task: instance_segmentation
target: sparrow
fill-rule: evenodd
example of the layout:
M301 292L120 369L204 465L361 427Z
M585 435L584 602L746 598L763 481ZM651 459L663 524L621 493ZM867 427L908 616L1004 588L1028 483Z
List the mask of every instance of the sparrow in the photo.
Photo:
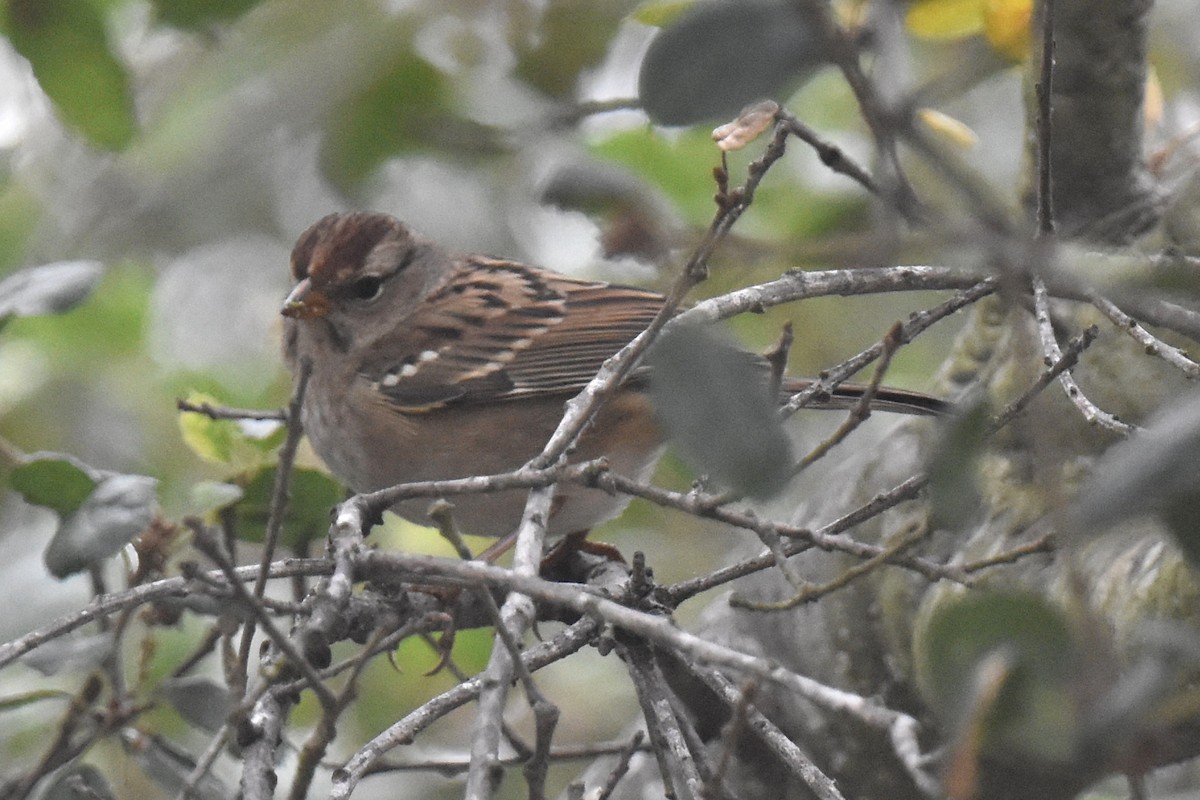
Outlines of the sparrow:
M649 290L575 278L515 261L447 250L387 214L358 212L329 214L300 234L291 256L292 289L283 305L285 362L295 377L306 360L312 367L302 406L303 427L314 449L333 474L355 492L370 492L403 483L503 473L519 468L540 452L563 416L564 404L591 380L603 362L645 329L664 306L664 296ZM666 446L646 390L654 374L642 367L634 371L600 409L583 432L570 456L573 462L605 457L613 471L646 481ZM552 537L584 532L622 512L630 498L583 486L561 485L555 495L546 533ZM454 497L454 520L465 533L503 537L518 525L528 492L509 490ZM944 411L947 405L932 395L881 387L872 407L926 416ZM825 407L844 407L860 398L865 387L845 384L835 388ZM392 511L423 525L428 498L398 502ZM812 380L786 379L781 388L790 395L812 384Z

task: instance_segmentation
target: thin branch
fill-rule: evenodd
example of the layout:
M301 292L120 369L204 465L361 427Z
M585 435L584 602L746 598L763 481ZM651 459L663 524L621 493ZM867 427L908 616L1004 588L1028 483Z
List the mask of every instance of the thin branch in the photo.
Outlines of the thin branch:
M215 734L185 778L174 800L192 800L200 795L197 791L201 783L209 774L213 765L225 747L230 731L230 725L226 722Z
M870 727L888 732L898 756L912 769L920 770L920 752L916 737L919 726L913 718L862 696L826 685L769 661L703 639L678 628L670 618L629 608L584 586L558 584L475 561L470 562L401 553L365 551L360 554L359 573L364 579L387 576L394 579L424 581L448 579L457 584L500 586L573 611L588 618L600 619L664 648L713 666L730 668L783 686L827 711L846 715ZM346 776L335 776L335 798L345 798Z
M200 414L214 420L241 420L286 422L288 418L288 412L282 409L270 410L242 409L212 404L207 402L195 403L179 398L176 402L176 407L180 412Z
M529 463L535 467L546 467L556 462L573 444L580 433L596 412L637 364L641 357L676 313L687 294L707 277L709 259L736 222L753 201L758 186L773 164L783 156L788 132L787 127L777 124L776 131L761 157L749 165L747 179L741 187L726 191L721 186L716 198L717 211L704 236L691 254L678 277L665 296L663 307L643 332L605 362L590 383L567 403L563 417L541 453Z
M684 325L710 323L748 312L760 312L766 308L810 298L830 296L850 296L915 291L970 290L982 283L981 292L990 293L996 290L996 280L979 273L950 267L915 265L901 265L890 267L809 271L794 269L774 280L701 301L678 315L676 324Z
M1187 377L1191 379L1200 378L1200 364L1190 359L1184 351L1169 344L1152 335L1135 319L1123 311L1114 303L1093 291L1089 293L1089 301L1116 326L1125 332L1139 344L1147 354L1159 357L1165 362L1178 369Z
M383 754L399 745L411 743L420 732L455 709L477 698L483 689L485 679L481 675L455 686L416 709L365 744L340 768L333 772L331 800L347 800L360 780L372 771ZM521 658L529 670L535 671L581 649L591 641L601 626L595 619L584 618L567 628L551 640L532 647L522 653ZM476 562L462 562L468 570L483 567L502 573L506 571ZM388 575L397 575L396 570L384 569Z
M800 605L812 602L836 591L843 589L855 580L869 574L927 536L932 532L926 524L920 524L895 536L892 542L883 547L878 555L848 567L831 580L822 584L806 585L790 597L778 602L767 602L751 601L738 594L732 595L729 600L731 606L756 611L776 611L792 609Z
M785 109L782 108L775 114L782 128L813 148L821 161L826 167L855 181L872 194L878 194L878 188L874 180L866 170L850 159L844 151L833 143L827 141Z
M828 453L842 442L870 416L872 403L878 392L895 353L902 344L903 330L900 324L896 323L880 341L881 355L871 379L863 393L838 428L803 457L793 468L793 475L799 474Z
M152 602L169 599L186 599L195 583L191 577L179 576L156 581L94 599L86 607L72 612L18 638L0 645L0 669L9 665L22 656L46 643L107 615ZM313 576L328 574L332 568L327 561L312 559L290 559L270 565L269 579L288 579L298 574ZM261 571L258 565L238 567L233 573L242 581L254 579ZM203 574L205 579L220 582L225 575L220 569Z
M639 730L627 741L615 741L592 743L557 745L552 748L549 759L556 763L593 759L613 755L625 760L626 768L629 760L638 752L650 752L650 748L644 744L645 734ZM447 776L454 776L466 772L470 765L469 755L454 757L405 762L394 762L379 760L367 774L374 775L401 772L434 772ZM504 767L519 766L527 760L528 755L517 753L499 759Z
M193 544L220 568L239 602L249 611L271 641L288 659L288 666L298 672L306 679L308 688L312 689L323 707L327 709L335 707L336 699L309 662L293 645L290 639L279 629L263 607L239 579L233 566L221 549L219 540L215 535L196 520L191 520L189 526L193 533Z
M1031 555L1054 552L1056 538L1053 532L1049 532L1027 543L996 554L992 556L982 558L962 565L963 571L970 574L1003 565L1010 564Z
M1035 87L1038 111L1036 123L1038 140L1037 145L1037 168L1038 176L1037 199L1037 214L1039 236L1053 235L1055 228L1055 220L1053 196L1052 148L1053 134L1053 115L1052 96L1054 69L1054 50L1055 0L1041 0L1042 29L1040 77Z
M748 717L753 708L753 699L759 686L752 681L747 681L737 695L735 702L730 704L731 712L719 735L721 746L716 768L706 780L701 796L715 800L721 797L723 783L736 756L737 749L748 721Z
M1086 329L1082 334L1069 340L1058 359L1043 371L1035 382L1020 396L1003 409L989 424L989 433L993 433L1003 428L1027 407L1029 403L1047 387L1056 378L1064 374L1076 365L1083 351L1089 347L1099 334L1098 328L1093 325Z
M801 749L753 705L747 704L745 718L749 728L781 761L784 765L808 787L819 800L844 800L832 779L819 769ZM690 669L730 707L736 707L744 702L745 693L734 685L727 677L717 670L691 664Z
M1089 424L1124 435L1134 432L1136 428L1097 407L1080 389L1069 371L1065 371L1057 377L1067 396L1079 410ZM1048 294L1044 280L1034 277L1033 282L1035 313L1039 335L1047 362L1051 364L1062 360L1062 353L1057 342L1050 313Z
M296 384L287 411L287 433L284 443L280 448L260 564L260 571L254 582L253 598L263 598L269 566L272 562L286 511L289 497L288 488L296 454L303 432L301 414L304 398L313 365L306 359L301 362ZM237 675L241 685L235 688L244 694L248 677L249 657L256 626L252 618L243 628L237 663Z
M622 750L617 762L613 767L595 795L595 800L609 800L620 780L627 773L631 761L634 754L643 748L643 743L646 735L640 730L635 732L628 743Z
M664 795L679 800L700 800L704 785L695 757L689 747L670 699L670 690L649 646L634 637L620 636L617 642L640 705L664 787Z
M469 800L485 800L494 794L500 776L499 749L507 690L515 672L514 662L520 661L520 654L516 643L532 623L536 612L532 599L518 592L511 592L499 613L500 618L489 662L485 670L471 742L471 768L468 773L466 795ZM532 489L521 520L515 548L512 574L517 577L537 576L542 556L545 526L550 514L554 484ZM557 710L548 704L539 706L537 700L542 697L530 679L526 685L527 696L539 716L535 758L544 758L550 747L549 737L557 721ZM531 791L545 787L530 784ZM523 669L522 674L528 677L528 671Z
M713 505L711 496L675 492L640 483L614 473L607 473L597 478L597 486L631 494L652 502L749 530L759 525L771 525L781 535L794 540L786 543L785 552L790 557L813 547L866 559L876 557L883 550L879 546L857 540L842 533L903 502L916 498L927 482L924 474L917 474L888 491L881 493L859 508L816 530L783 523L765 521L748 512ZM695 578L660 589L669 605L675 605L696 594L775 565L775 559L769 552ZM930 580L945 579L964 583L966 578L957 567L937 563L923 558L900 555L888 559L888 563L915 571Z
M897 338L900 343L908 342L937 322L995 292L999 285L997 279L987 279L973 284L935 307L914 313L901 325ZM808 405L818 396L829 393L838 384L883 355L885 348L884 342L880 341L837 366L824 371L822 379L803 391L793 396L783 408L783 413L788 414Z
M493 621L497 638L494 647L504 646L509 661L508 672L515 674L520 682L536 721L535 746L524 767L531 800L543 800L545 793L545 781L550 759L552 737L560 715L557 707L540 691L520 657L521 649L517 638L521 623L532 624L532 612L527 622L515 618L513 628L489 591L481 587L473 590ZM450 503L437 501L428 513L441 533L453 546L461 559L471 560L472 556L453 520ZM536 491L547 496L532 495L524 513L530 519L550 506L552 485ZM541 540L544 536L544 524L542 529L524 549L537 549L539 556L537 562L540 567ZM498 724L500 734L504 733L503 704L502 698L498 705L500 716L489 724ZM497 735L497 750L489 756L489 768L500 763ZM525 574L536 574L537 566L531 571L526 565ZM523 526L518 535L518 543L525 531ZM510 611L510 617L515 613L526 613L523 607L519 612ZM525 560L518 558L521 565Z

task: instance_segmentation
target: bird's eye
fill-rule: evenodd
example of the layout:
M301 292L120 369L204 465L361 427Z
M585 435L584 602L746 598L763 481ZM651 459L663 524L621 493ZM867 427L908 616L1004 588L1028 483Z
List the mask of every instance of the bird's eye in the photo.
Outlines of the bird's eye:
M371 300L379 296L383 283L383 279L377 275L369 274L358 277L353 283L351 287L352 293L357 299L364 300Z

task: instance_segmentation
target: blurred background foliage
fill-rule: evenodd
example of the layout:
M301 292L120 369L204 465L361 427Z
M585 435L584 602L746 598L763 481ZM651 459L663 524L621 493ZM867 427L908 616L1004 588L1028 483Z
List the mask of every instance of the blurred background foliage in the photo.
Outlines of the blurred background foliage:
M335 209L366 208L390 212L449 245L519 258L575 274L662 287L713 214L711 169L720 161L708 131L723 120L701 108L687 127L656 127L636 106L640 61L655 33L691 3L567 0L2 0L0 15L0 277L37 264L86 258L105 265L93 295L67 314L13 317L0 331L0 435L9 452L67 452L95 468L153 476L165 518L195 511L197 483L228 480L255 458L208 458L180 429L174 401L196 391L229 405L274 409L285 402L289 387L278 357L278 307L287 290L290 243L310 222ZM956 85L935 95L927 122L1001 193L1017 197L1023 141L1020 60L1029 2L924 2L909 6L903 84ZM813 152L793 144L720 254L702 294L713 294L768 278L795 267L915 262L947 256L944 250L865 237L877 214L860 187L822 167ZM11 638L86 602L92 585L82 576L56 583L47 573L41 557L55 525L53 515L8 492L0 501L0 591L7 599L0 640ZM877 340L891 323L930 298L909 296L817 301L735 321L729 326L749 347L766 347L787 319L796 323L793 370L808 374ZM1200 120L1200 35L1189 0L1173 0L1155 11L1150 141L1159 145ZM790 39L776 84L791 111L862 163L870 162L871 143L843 78ZM726 542L690 518L672 520L637 504L599 536L643 551L665 579L680 578L718 557ZM357 735L368 735L453 679L419 677L436 659L410 642L396 656L402 676L377 661L363 689L381 701L361 704ZM628 695L595 678L587 682L590 716L564 714L565 737L615 735L632 708ZM888 382L927 389L949 332L923 338L898 356ZM151 679L179 660L202 628L185 617L180 631L161 633L135 660ZM9 713L0 742L0 762L24 757L37 746L37 704ZM463 631L456 650L466 668L479 667L489 636ZM407 527L393 526L383 541L438 551L439 543ZM0 681L0 695L47 684L30 670L9 670ZM142 724L165 734L191 736L176 714L162 709ZM615 667L591 655L567 668L605 674ZM868 10L867 4L845 0L836 6L847 25ZM686 487L691 475L669 461L661 480ZM735 182L757 149L730 154ZM426 746L458 744L454 732L436 728ZM640 529L665 526L686 539L637 536ZM932 177L917 174L923 196L939 203ZM733 48L720 56L734 65L749 54ZM679 45L707 47L699 32ZM551 670L545 680L580 680Z

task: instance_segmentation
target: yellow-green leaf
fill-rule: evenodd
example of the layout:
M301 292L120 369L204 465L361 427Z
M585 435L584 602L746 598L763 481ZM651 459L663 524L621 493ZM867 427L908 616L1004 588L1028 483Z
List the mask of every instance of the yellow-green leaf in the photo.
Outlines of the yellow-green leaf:
M906 28L916 36L938 40L950 40L963 38L981 33L984 23L983 0L920 0L910 5L905 21Z
M696 0L646 0L635 9L629 17L635 21L645 25L656 27L663 27L669 24L696 2Z
M983 30L988 42L994 49L1013 61L1023 61L1029 56L1031 33L1030 27L1033 9L1033 0L985 0L983 10Z
M233 444L236 428L232 421L214 419L202 413L183 412L179 416L179 427L184 443L201 458L210 462L226 464L231 463L233 455ZM210 404L216 405L217 401L212 397L203 393L193 392L187 398L188 402L194 405Z

